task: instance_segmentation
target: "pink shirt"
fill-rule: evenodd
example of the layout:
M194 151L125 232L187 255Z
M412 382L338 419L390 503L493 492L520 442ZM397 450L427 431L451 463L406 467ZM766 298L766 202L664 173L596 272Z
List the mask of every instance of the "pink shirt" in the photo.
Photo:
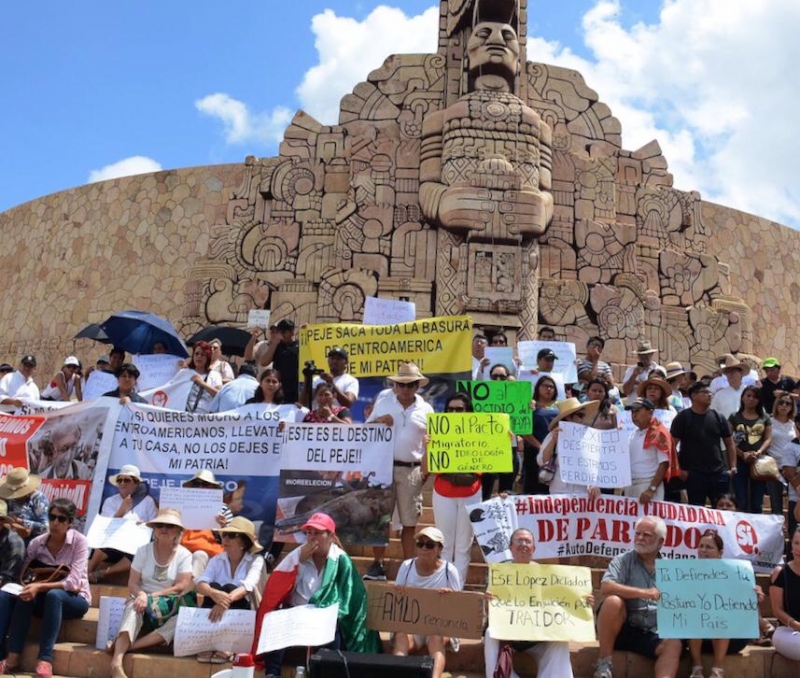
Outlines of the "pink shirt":
M85 536L74 529L68 529L63 547L55 556L49 551L46 545L49 534L43 534L33 539L28 546L26 557L26 563L33 560L37 560L47 565L67 565L70 569L69 575L61 582L66 591L77 593L83 597L91 604L91 591L87 573L88 559L88 543Z

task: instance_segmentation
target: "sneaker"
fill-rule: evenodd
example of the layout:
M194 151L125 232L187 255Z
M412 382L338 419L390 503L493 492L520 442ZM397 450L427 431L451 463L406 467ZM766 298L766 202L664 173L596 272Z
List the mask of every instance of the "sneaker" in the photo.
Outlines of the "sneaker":
M387 579L386 573L381 563L375 560L363 577L364 580L381 581L386 581Z
M709 678L725 678L725 673L723 667L712 667L711 672L709 675Z
M612 667L613 669L612 657L607 657L603 658L599 658L597 662L593 678L613 678Z
M35 672L36 678L53 678L53 670L51 662L43 660L39 660L36 666Z
M689 678L705 678L705 674L701 665L693 666Z

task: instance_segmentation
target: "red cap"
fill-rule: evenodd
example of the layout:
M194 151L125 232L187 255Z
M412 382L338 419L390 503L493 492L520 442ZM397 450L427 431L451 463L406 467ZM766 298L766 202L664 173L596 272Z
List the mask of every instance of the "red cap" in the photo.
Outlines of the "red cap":
M328 515L321 512L312 514L311 518L300 528L303 530L311 528L312 529L325 530L331 533L335 533L336 526L334 520Z
M233 662L233 666L240 667L252 667L255 665L253 656L250 654L237 654Z

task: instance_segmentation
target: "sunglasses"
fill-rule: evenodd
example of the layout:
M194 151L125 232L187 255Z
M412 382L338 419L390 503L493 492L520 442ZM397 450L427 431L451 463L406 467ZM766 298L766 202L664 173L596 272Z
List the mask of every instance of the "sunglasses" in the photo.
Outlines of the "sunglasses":
M418 387L419 383L418 381L413 381L415 382L405 383L401 383L397 382L396 381L395 386L399 388L407 388L409 389Z
M174 528L179 529L178 526L170 524L160 523L153 523L152 527L154 528L152 529L167 529Z
M219 487L218 485L198 480L188 482L184 487L191 488L211 488L218 489Z
M779 402L778 400L778 405L789 406L791 406L791 401L785 400L780 400Z
M47 515L49 522L58 522L63 524L69 522L69 518L67 516L51 513Z
M122 478L118 477L117 480L117 484L128 484L136 482L131 478L124 477Z
M431 550L437 547L439 545L435 542L418 540L420 541L416 541L416 547L422 549Z
M466 408L463 406L459 407L449 407L445 408L445 412L448 413L462 412L466 412Z
M508 375L494 374L490 375L490 380L506 380L508 379Z

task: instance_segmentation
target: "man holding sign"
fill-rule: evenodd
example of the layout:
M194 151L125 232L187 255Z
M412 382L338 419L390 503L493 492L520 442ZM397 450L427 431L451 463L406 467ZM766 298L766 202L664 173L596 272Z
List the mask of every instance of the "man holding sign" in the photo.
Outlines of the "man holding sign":
M492 635L491 615L490 622L484 638L484 653L486 678L518 678L512 667L513 650L519 649L528 653L536 658L537 666L537 676L543 678L554 676L561 678L572 678L573 674L570 658L569 642L524 642L527 647L523 650L521 644L496 640ZM524 528L518 528L512 534L510 540L510 549L512 556L511 563L525 565L531 563L535 547L533 533ZM593 604L593 598L588 604Z

